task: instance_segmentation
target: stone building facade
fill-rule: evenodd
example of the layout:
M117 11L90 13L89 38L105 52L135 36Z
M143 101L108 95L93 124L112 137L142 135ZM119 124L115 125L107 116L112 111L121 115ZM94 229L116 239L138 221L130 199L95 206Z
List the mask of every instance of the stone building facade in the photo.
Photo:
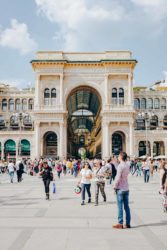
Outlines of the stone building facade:
M8 158L29 157L33 158L43 156L58 158L86 156L107 158L112 154L118 154L120 150L125 150L130 157L139 156L147 153L153 156L161 154L167 155L167 138L166 133L167 117L166 106L167 90L161 89L160 83L150 89L148 88L133 88L133 72L137 61L132 58L132 53L128 51L111 51L99 53L79 53L47 52L38 52L35 59L31 61L35 77L35 85L34 89L25 89L21 90L1 83L0 87L0 150L1 158ZM146 112L149 117L145 118Z

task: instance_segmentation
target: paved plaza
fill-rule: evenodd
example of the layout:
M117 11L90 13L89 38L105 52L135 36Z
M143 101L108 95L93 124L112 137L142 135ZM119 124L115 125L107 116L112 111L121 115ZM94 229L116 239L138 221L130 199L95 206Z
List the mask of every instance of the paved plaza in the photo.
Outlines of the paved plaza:
M157 173L148 185L143 183L143 178L139 177L130 177L130 204L132 211L132 229L116 230L112 229L112 225L117 221L117 209L116 200L112 189L110 185L106 185L106 190L108 199L106 205L101 200L98 207L94 207L94 203L83 206L80 205L80 197L74 193L77 180L70 176L64 177L60 180L56 180L57 184L57 193L51 195L51 200L47 202L44 198L43 185L41 178L24 175L24 179L22 183L9 184L8 176L0 175L0 249L5 250L39 250L47 249L62 250L108 250L112 249L123 250L142 250L167 250L167 239L166 235L167 227L167 214L163 213L158 192L158 183L159 177ZM94 199L94 190L92 184L92 193Z

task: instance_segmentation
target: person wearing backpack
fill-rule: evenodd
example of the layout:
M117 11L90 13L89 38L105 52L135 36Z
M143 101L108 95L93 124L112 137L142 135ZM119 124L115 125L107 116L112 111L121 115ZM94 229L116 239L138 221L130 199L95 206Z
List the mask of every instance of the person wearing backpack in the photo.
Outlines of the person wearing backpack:
M50 189L50 182L53 181L54 177L53 176L52 168L48 166L48 162L47 161L43 161L43 164L40 172L39 175L42 176L43 181L45 190L46 198L46 200L49 200L50 196L49 197Z

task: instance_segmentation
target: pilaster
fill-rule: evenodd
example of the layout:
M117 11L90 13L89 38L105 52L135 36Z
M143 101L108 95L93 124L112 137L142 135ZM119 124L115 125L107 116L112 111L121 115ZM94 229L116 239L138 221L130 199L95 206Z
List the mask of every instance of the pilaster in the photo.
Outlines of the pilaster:
M109 134L109 122L105 120L103 121L102 122L102 158L105 159L109 158L110 155L109 150L109 139L110 141Z

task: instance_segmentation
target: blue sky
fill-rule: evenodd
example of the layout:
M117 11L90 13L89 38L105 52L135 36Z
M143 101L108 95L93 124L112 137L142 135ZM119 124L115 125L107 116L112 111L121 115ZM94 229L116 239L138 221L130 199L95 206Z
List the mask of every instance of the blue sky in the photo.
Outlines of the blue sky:
M134 58L138 60L138 64L135 71L134 79L135 85L150 85L155 81L164 79L167 68L166 58L167 58L167 0L67 0L0 0L0 56L1 60L0 75L0 82L10 83L20 87L24 87L28 85L34 84L34 74L31 68L30 60L34 58L36 50L54 50L77 51L94 51L117 50L132 50Z

